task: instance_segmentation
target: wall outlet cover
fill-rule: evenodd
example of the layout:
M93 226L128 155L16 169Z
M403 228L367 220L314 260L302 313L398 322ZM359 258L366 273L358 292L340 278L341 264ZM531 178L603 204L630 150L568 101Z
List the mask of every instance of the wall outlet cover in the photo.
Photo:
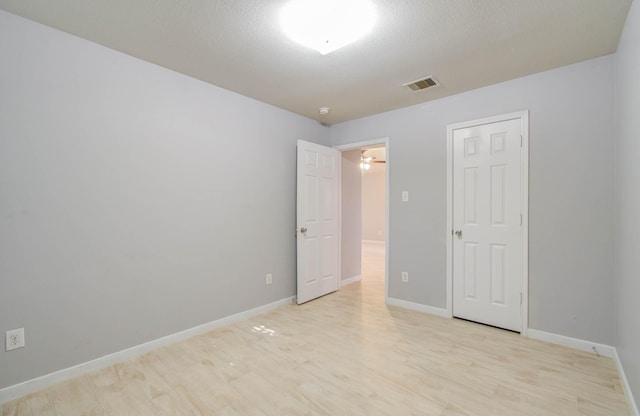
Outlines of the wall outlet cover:
M14 329L15 330L6 331L6 351L11 351L19 348L23 348L25 345L25 339L24 328Z

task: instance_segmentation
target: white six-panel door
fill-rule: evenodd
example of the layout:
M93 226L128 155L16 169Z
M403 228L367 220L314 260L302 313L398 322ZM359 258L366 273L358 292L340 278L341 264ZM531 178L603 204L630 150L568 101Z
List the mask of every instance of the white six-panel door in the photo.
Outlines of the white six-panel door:
M338 266L339 262L339 168L340 154L338 150L308 142L299 139L297 146L297 303L300 304L338 290L339 278Z
M458 317L517 331L522 330L522 216L522 119L509 120L453 130L453 233L452 237L453 297L453 315Z

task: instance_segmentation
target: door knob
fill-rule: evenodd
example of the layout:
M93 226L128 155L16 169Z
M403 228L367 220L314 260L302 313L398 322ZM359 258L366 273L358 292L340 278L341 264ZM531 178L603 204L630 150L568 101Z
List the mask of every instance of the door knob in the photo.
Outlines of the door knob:
M307 228L303 227L300 228L300 233L304 233L303 234L307 232Z
M459 238L463 237L462 236L462 230L455 230L454 234Z

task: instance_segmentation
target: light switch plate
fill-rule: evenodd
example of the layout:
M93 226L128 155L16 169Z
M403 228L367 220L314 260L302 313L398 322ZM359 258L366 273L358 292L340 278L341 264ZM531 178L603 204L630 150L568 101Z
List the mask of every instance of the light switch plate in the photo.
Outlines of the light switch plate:
M407 191L403 191L402 194L402 200L403 202L407 202L409 199L409 192Z

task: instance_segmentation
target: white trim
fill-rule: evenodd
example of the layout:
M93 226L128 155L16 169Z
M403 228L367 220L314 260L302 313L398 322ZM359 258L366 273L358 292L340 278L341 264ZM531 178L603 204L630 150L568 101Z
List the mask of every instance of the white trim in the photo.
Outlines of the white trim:
M386 217L385 222L385 295L385 303L389 297L390 263L389 260L390 246L390 242L389 238L390 230L390 158L391 153L389 139L388 137L384 139L385 145L385 157L386 161L385 178L385 198L386 202L385 213Z
M446 196L447 200L446 221L446 309L448 318L453 318L453 293L452 289L453 283L453 241L452 237L453 227L453 126L447 126L447 142L446 179Z
M365 244L381 245L385 245L385 241L383 240L364 240L363 238L362 243Z
M616 349L614 349L614 354L613 358L615 362L617 367L620 380L623 386L624 392L632 414L632 416L640 416L640 413L637 406L632 392L627 379L621 362Z
M428 313L429 314L434 315L445 318L449 318L448 313L446 309L425 305L393 298L386 299L386 304L420 312Z
M551 343L560 345L588 352L595 353L594 348L596 349L598 354L608 357L614 357L615 352L615 348L611 346L570 337L533 329L529 328L527 336L529 338Z
M446 260L447 273L446 280L447 303L446 308L448 318L453 316L453 248L452 241L453 219L453 132L457 129L464 128L516 119L520 119L522 124L521 128L523 141L522 146L521 172L522 184L522 196L521 207L523 219L522 236L522 299L521 314L522 320L521 335L527 336L529 323L528 310L529 297L528 292L529 281L528 262L528 234L529 222L528 218L529 196L529 110L512 113L466 122L447 125L447 162L446 166L447 172L447 195Z
M338 260L337 258L338 266L338 291L343 287L342 280L342 220L343 222L342 213L342 190L343 186L342 181L342 152L340 152L338 167ZM297 238L297 231L296 236Z
M385 175L385 188L386 193L385 197L386 203L386 234L384 243L385 247L385 302L387 302L389 298L389 254L390 246L389 241L390 219L390 198L390 174L391 160L390 142L389 137L383 137L381 138L361 141L335 146L333 147L336 149L342 151L350 150L375 145L385 145L385 151L386 164ZM341 188L339 201L340 205L340 215L339 228L340 236L342 236L342 211ZM341 266L341 257L342 253L340 248L339 263ZM340 187L342 180L340 175L340 177Z
M640 414L634 398L616 348L608 345L583 340L556 334L529 328L527 335L529 338L564 346L591 353L595 353L594 348L599 355L612 358L615 362L617 370L624 392L626 398L633 416L640 416Z
M528 213L529 203L529 110L521 112L522 146L523 147L521 164L522 190L521 210L522 216L522 262L522 303L521 307L522 315L522 320L521 335L528 336L529 318L528 309L529 297L528 295L529 281L529 219Z
M39 377L8 387L0 389L0 404L4 403L43 389L60 382L65 381L92 371L98 370L160 348L213 330L240 321L256 316L283 305L290 304L294 301L292 296L245 311L238 313L154 340L111 354Z
M350 284L355 283L362 280L362 275L356 275L349 278L342 280L341 285L343 287Z
M455 129L453 125L447 125L447 150L446 173L447 206L446 235L446 308L448 317L453 317L453 239L452 235L453 227L453 133Z

